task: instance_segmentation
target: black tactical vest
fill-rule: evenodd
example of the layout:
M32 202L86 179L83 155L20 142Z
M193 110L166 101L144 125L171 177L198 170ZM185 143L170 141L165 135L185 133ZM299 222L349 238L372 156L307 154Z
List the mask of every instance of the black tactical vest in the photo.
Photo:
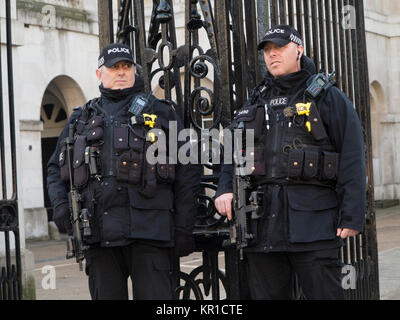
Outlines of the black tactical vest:
M254 149L254 164L251 175L254 179L256 184L271 183L334 185L337 175L339 155L328 138L317 141L307 129L305 116L288 117L284 112L285 108L295 105L302 100L283 97L276 97L268 100L259 99L253 104L248 105L241 109L235 118L235 128L253 129L255 134Z
M157 118L151 127L141 122L132 124L127 114L128 105L114 115L108 115L105 110L101 107L99 99L94 99L82 108L80 117L76 120L74 133L75 139L73 155L73 177L75 187L81 189L86 187L91 180L114 177L121 185L137 187L144 197L153 198L158 183L169 184L173 182L175 174L175 167L171 164L158 164L150 165L145 158L147 149L153 142L147 138L147 134L150 129L162 129ZM61 148L60 160L61 175L64 182L69 179L65 148ZM150 104L156 99L152 97Z

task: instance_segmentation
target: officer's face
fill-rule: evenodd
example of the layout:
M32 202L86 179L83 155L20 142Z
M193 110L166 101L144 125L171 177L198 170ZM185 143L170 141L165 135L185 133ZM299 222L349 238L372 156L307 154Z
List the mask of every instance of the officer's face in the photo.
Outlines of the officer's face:
M120 89L120 90L134 86L135 80L135 71L136 71L135 67L131 62L125 61L120 61L110 68L104 66L99 70L96 71L96 74L99 80L103 85L104 88L115 90Z
M303 53L303 47L296 44L292 42L286 45L281 47L276 44L271 42L267 42L264 47L264 59L269 72L276 78L278 78L298 71L301 69L300 64L300 59Z

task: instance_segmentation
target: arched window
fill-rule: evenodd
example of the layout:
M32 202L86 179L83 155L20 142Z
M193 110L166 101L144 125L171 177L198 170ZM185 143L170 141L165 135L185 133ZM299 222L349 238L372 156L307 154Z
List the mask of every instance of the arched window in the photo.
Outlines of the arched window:
M58 136L65 125L67 120L67 116L66 112L62 106L59 104L50 103L52 104L46 104L42 106L41 115L41 120L43 123L43 130L45 137L42 134L42 138L46 138L46 136Z

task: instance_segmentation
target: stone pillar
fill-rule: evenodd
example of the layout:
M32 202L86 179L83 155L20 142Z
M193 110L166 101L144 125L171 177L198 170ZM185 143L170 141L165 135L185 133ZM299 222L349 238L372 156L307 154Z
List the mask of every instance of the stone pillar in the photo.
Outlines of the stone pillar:
M28 121L24 120L20 122L20 144L21 160L22 164L21 169L21 184L23 197L19 204L23 206L24 214L25 239L49 239L48 231L47 212L44 207L43 188L42 166L41 143L41 132L43 129L43 125L41 121Z

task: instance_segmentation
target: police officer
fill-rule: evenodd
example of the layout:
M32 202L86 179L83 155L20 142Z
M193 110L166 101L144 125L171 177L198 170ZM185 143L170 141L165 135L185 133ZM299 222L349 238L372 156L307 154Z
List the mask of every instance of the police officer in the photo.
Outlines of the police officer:
M100 88L101 96L74 110L59 138L56 149L48 164L48 190L54 211L54 220L60 230L71 234L71 222L68 199L69 175L65 138L70 135L74 137L72 169L73 183L82 196L80 207L87 212L91 233L84 236L84 243L90 247L85 256L91 299L128 299L127 280L130 275L133 284L133 298L138 299L172 299L171 268L172 251L178 256L184 256L194 251L194 241L192 234L200 174L197 168L170 163L150 164L146 157L146 151L154 142L154 136L149 135L152 129L160 129L168 134L168 126L171 121L177 123L178 130L182 129L182 124L173 108L168 104L144 92L143 78L135 74L136 69L132 51L128 46L120 44L110 44L102 50L98 63L97 77L101 83Z
M314 62L305 55L301 36L292 26L278 25L268 31L257 48L264 51L264 58L268 71L262 83L256 87L243 108L244 112L238 112L231 128L255 128L254 149L254 166L250 175L253 188L261 188L263 210L260 218L250 223L256 236L245 251L247 260L250 291L252 299L290 299L293 286L291 274L296 273L304 295L309 299L344 299L341 283L341 270L338 255L342 240L363 231L366 195L366 176L363 137L360 123L351 101L325 77L317 76ZM232 181L233 165L224 165L219 181L215 204L218 211L231 219L233 194Z

